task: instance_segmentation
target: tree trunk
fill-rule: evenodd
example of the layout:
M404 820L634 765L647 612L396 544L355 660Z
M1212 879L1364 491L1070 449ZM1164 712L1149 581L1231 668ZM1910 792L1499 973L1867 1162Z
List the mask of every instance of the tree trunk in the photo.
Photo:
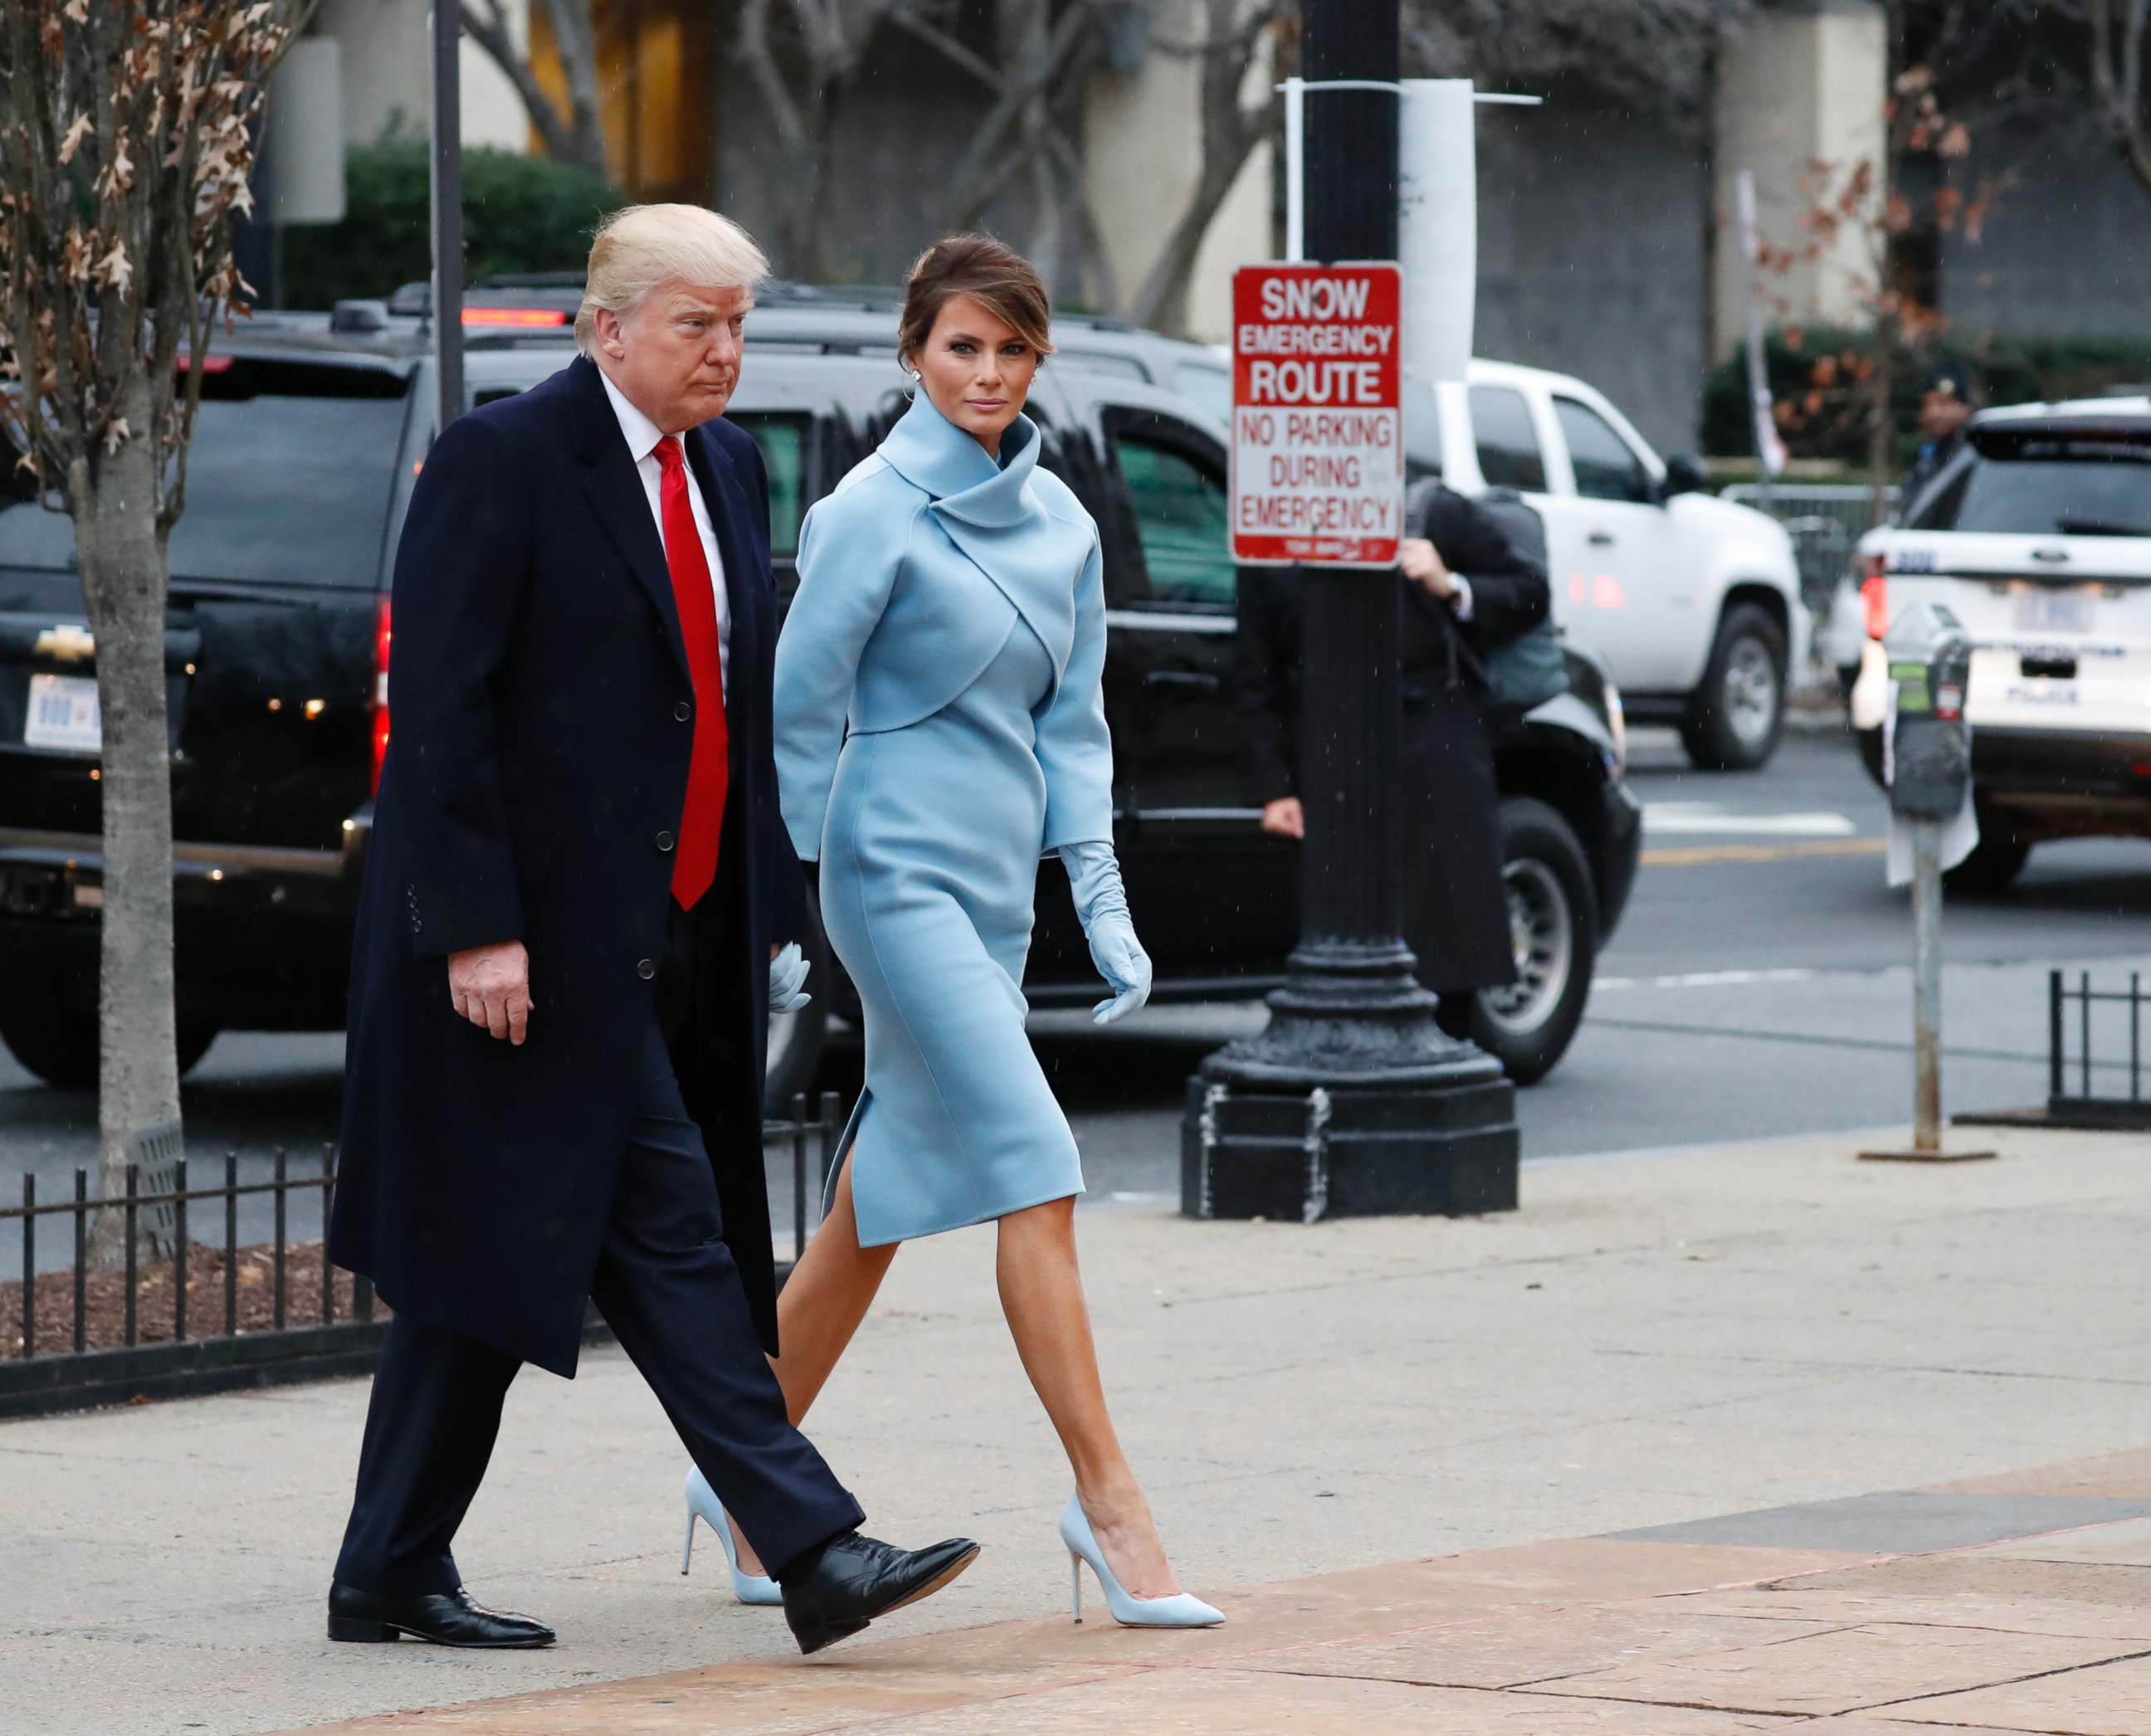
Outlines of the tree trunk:
M597 175L610 179L602 124L597 47L591 0L544 0L567 86L569 100L569 119L575 160Z
M1870 383L1872 396L1869 437L1869 473L1871 524L1879 527L1888 520L1887 490L1890 478L1894 441L1892 387L1895 336L1891 316L1885 312L1876 321L1875 365Z
M157 450L149 387L138 369L122 406L133 434L98 464L78 463L72 488L80 572L94 639L103 731L101 782L104 860L100 973L99 1165L101 1196L109 1201L124 1194L127 1166L138 1135L178 1122L180 1116L173 954L172 820L164 653L168 549L158 529ZM94 1255L98 1264L117 1264L125 1254L124 1221L116 1211L99 1213Z

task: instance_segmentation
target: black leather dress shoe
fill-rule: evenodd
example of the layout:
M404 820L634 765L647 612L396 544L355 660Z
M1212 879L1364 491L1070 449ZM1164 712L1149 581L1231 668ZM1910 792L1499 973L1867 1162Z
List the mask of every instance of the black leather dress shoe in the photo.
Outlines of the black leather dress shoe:
M400 1597L381 1597L341 1582L333 1582L328 1598L327 1637L332 1641L365 1642L395 1642L401 1635L450 1647L478 1649L540 1648L554 1643L554 1630L524 1615L493 1611L478 1605L462 1587L450 1592Z
M844 1533L822 1547L815 1559L788 1564L781 1582L787 1620L803 1653L811 1654L864 1629L873 1619L937 1592L960 1575L979 1555L980 1545L965 1537L950 1540L909 1552L853 1531Z

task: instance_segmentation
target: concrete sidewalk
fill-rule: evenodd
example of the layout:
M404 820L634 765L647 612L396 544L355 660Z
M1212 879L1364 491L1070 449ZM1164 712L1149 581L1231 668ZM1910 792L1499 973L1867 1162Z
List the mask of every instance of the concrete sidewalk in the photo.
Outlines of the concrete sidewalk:
M2150 1139L2005 1131L1999 1163L1938 1168L1860 1165L1853 1138L1534 1167L1520 1214L1487 1220L1203 1225L1151 1212L1086 1212L1081 1222L1089 1286L1116 1414L1191 1588L1273 1587L1242 1595L1282 1609L1302 1592L1274 1584L1365 1568L1374 1603L1506 1567L1467 1554L1952 1482L2151 1444ZM732 1604L706 1544L691 1580L676 1575L682 1459L657 1408L624 1359L599 1354L573 1384L525 1375L458 1555L479 1596L554 1621L563 1642L547 1653L493 1656L326 1644L320 1608L355 1460L366 1389L354 1382L0 1425L0 1731L254 1731L781 1657L781 1618ZM1067 1491L1065 1468L1017 1366L994 1298L989 1231L908 1249L811 1429L885 1536L913 1542L961 1530L989 1546L953 1590L877 1627L876 1640L1051 1617L1067 1593L1053 1519ZM1767 1560L1606 1583L1540 1566L1525 1603L1622 1602L1905 1552L1906 1541L1854 1538L1819 1563L1765 1539L1540 1546L1672 1563L1690 1548L1766 1548ZM972 1636L954 1652L843 1647L814 1665L812 1680L850 1680L883 1656L941 1673L1003 1642ZM1243 1656L1257 1605L1235 1600L1235 1624L1185 1657ZM1081 1647L1160 1645L1086 1624ZM1297 1694L1297 1675L1252 1690ZM1278 1646L1326 1637L1288 1627ZM1065 1620L1038 1630L1065 1648Z
M1321 1576L1223 1596L1227 1627L1196 1634L1143 1633L1056 1618L863 1645L824 1660L775 1659L374 1718L332 1728L357 1736L673 1736L714 1730L744 1736L843 1731L894 1736L983 1736L1008 1731L1076 1736L1105 1729L1217 1733L1633 1733L1633 1736L1698 1736L1789 1728L1908 1736L1945 1728L2138 1736L2151 1726L2151 1450L1967 1485L1798 1506L1621 1536L1535 1545ZM1916 1541L1935 1546L1920 1555L1883 1551Z

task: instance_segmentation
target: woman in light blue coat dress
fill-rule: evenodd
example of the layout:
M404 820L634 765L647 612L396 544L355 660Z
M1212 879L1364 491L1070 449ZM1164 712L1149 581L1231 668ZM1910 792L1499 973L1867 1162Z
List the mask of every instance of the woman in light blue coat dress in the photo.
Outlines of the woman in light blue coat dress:
M1111 753L1101 696L1106 628L1097 528L1069 488L1038 465L1040 435L1021 407L1047 342L1049 301L1035 271L999 241L967 235L937 243L913 269L899 349L914 381L913 405L882 446L808 514L799 552L800 584L777 650L776 741L783 815L801 859L818 863L822 921L865 1008L866 1089L828 1215L781 1296L778 1373L794 1418L803 1415L858 1327L901 1241L998 1219L1000 1294L1023 1363L1069 1455L1077 1485L1060 1526L1070 1556L1091 1562L1119 1620L1143 1625L1207 1626L1222 1617L1180 1589L1106 1410L1078 1271L1072 1205L1083 1184L1075 1140L1026 1039L1022 982L1040 857L1065 863L1095 961L1115 994L1097 1015L1106 1023L1142 1005L1151 969L1130 923L1112 848Z

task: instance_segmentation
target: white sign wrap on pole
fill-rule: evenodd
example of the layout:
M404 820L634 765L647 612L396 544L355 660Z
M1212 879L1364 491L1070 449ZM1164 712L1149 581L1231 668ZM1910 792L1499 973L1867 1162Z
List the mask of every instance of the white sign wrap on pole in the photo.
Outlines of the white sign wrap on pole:
M1464 381L1472 350L1475 305L1476 236L1475 90L1470 79L1408 79L1402 83L1400 113L1399 256L1404 273L1404 360L1409 376L1428 385Z
M1393 566L1397 559L1404 494L1399 268L1389 262L1344 265L1259 264L1239 268L1233 281L1233 388L1231 521L1233 559L1248 564Z

